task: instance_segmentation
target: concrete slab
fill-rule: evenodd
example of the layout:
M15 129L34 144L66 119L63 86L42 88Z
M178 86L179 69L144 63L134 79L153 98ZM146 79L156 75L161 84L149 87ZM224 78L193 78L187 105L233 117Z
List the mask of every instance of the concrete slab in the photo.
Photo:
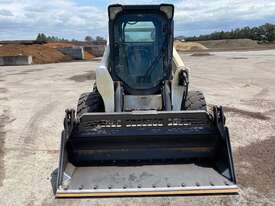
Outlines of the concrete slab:
M9 66L24 65L28 65L32 64L32 56L25 56L21 55L23 56L0 56L0 66Z
M59 48L58 50L64 54L71 56L73 59L78 60L83 60L84 58L84 51L83 47L67 47L65 48Z
M84 50L92 54L96 57L102 57L104 52L105 48L106 45L93 45L89 46L85 46L84 49Z

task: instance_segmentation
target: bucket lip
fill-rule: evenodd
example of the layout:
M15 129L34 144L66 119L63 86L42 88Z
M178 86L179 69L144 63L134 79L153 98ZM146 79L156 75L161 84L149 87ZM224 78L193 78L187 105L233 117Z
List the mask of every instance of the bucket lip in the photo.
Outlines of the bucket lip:
M195 186L185 187L172 187L166 188L168 187L150 188L141 188L119 189L116 188L112 189L93 189L73 190L69 189L67 190L60 188L57 189L56 195L57 199L59 197L92 197L123 196L147 196L170 195L198 195L203 194L207 195L214 194L238 194L239 190L238 186L234 184L230 185L224 186L199 186L193 187Z

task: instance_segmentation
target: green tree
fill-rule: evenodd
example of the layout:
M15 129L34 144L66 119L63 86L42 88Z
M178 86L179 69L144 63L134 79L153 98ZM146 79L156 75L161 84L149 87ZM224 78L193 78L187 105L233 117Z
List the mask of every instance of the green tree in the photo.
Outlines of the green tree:
M47 41L47 36L43 33L39 33L36 39L38 41Z
M267 23L263 25L259 28L261 29L263 34L268 42L271 42L275 40L275 25L274 25Z
M103 37L99 36L97 36L96 39L96 41L105 41L105 39Z
M209 33L211 34L197 36L189 37L186 38L187 41L209 40L226 39L242 39L246 38L259 41L262 42L271 42L275 40L275 25L267 23L261 26L255 27L250 28L250 27L237 28L233 30L226 32L225 31L215 32Z
M93 40L94 39L90 36L86 36L85 39L86 42L92 42Z

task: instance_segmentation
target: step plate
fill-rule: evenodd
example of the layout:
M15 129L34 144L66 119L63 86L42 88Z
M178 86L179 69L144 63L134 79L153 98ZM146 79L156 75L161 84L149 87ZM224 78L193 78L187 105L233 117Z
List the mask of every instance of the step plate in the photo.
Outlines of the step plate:
M182 165L178 164L170 165L156 165L134 166L114 166L92 167L74 167L69 164L65 171L65 173L63 181L67 185L60 186L57 191L56 197L87 197L91 196L95 197L106 196L131 196L174 195L212 194L234 193L238 193L238 187L220 174L212 168L193 164L186 164Z

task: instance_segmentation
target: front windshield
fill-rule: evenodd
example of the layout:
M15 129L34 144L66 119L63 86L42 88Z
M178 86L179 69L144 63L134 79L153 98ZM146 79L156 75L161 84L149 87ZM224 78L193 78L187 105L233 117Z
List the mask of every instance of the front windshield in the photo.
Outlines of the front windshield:
M153 43L155 39L155 26L153 22L151 21L134 21L132 22L130 21L123 23L122 27L124 27L125 42L129 43L140 42L149 42Z
M166 58L164 54L167 48L165 44L166 40L165 25L165 20L162 16L145 14L143 15L129 15L118 17L115 28L115 73L128 86L135 89L146 89L156 87L164 77L166 75L163 63Z

